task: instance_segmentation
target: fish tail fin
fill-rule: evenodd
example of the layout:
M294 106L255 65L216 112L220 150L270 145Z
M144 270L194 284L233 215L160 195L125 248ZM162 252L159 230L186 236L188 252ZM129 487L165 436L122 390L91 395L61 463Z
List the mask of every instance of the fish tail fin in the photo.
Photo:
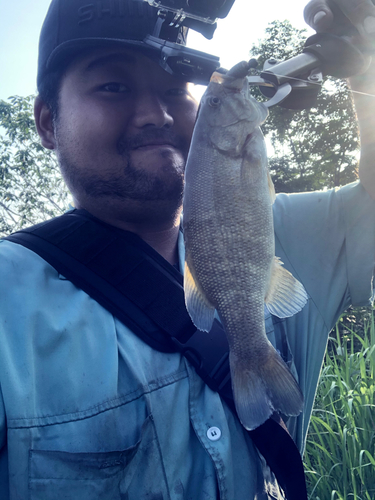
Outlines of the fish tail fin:
M252 360L248 358L244 361L233 353L230 354L230 362L234 397L237 413L242 424L247 430L253 430L266 421L275 410L289 416L297 416L303 409L303 396L296 381L286 365L272 345L268 343L265 347L267 351L261 366L256 358Z

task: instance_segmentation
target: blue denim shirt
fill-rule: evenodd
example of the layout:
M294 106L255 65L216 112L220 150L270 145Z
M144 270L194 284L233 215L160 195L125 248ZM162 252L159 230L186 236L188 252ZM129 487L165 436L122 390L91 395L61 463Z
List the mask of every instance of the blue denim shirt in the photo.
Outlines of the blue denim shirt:
M210 390L181 355L156 352L143 342L118 320L31 251L14 243L2 241L0 247L0 500L110 500L163 500L262 499L282 498L271 474L236 417L221 400L218 394ZM340 190L296 195L278 195L275 208L276 253L297 278L303 282L310 298L305 308L296 316L274 323L266 313L267 334L297 377L305 398L305 411L298 417L289 419L288 426L302 452L329 330L341 312L350 304L367 304L371 291L375 244L375 203L357 183ZM180 241L181 265L183 260L183 245Z

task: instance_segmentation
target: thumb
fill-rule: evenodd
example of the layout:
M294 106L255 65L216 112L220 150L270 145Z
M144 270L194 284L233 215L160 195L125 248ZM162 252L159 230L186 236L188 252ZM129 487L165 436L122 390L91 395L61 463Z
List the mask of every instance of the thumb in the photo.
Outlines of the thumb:
M375 31L375 7L371 0L311 0L306 6L304 10L304 16L306 23L318 32L328 32L340 35L351 35L359 33L363 41L373 42Z
M333 12L328 3L328 0L311 0L306 6L304 10L304 18L306 23L312 28L318 32L324 32L329 31L333 24L334 18Z

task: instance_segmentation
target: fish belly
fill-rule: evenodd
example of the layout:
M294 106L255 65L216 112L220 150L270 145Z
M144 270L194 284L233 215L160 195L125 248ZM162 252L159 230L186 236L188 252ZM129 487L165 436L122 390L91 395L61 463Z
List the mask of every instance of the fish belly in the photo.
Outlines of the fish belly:
M208 150L201 144L192 145L193 155L188 159L184 205L184 234L186 249L186 271L194 284L194 300L187 301L188 310L197 327L208 330L216 308L226 332L230 348L230 363L234 396L237 412L242 424L249 430L259 426L276 410L291 415L300 413L302 401L300 389L285 364L267 339L264 324L264 301L271 277L271 269L274 258L274 240L272 204L267 177L266 156L259 144L249 144L250 153L241 157L231 158L215 150ZM254 140L260 141L256 134Z
M186 189L184 201L184 233L188 262L199 285L203 290L207 299L220 312L230 298L241 299L240 307L247 306L256 289L257 302L262 304L263 309L264 298L269 280L270 269L274 253L274 241L272 211L267 181L266 165L250 165L245 157L229 158L215 150L209 152L199 148L191 149L196 153L190 157L186 174Z

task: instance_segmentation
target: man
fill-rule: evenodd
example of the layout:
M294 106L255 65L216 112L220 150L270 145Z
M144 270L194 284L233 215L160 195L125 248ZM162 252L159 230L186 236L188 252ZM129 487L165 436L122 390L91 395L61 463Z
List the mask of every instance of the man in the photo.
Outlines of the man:
M208 388L180 353L163 353L150 347L114 316L30 250L9 241L0 242L0 499L176 499L253 499L282 498L276 482L236 416L214 391ZM43 145L56 152L64 178L72 193L75 206L116 228L136 233L171 264L182 268L184 252L179 226L183 185L183 172L197 109L186 81L165 72L141 42L157 21L147 4L120 17L92 13L91 6L79 0L53 1L41 34L38 85L40 94L35 103L35 121ZM375 244L375 174L372 163L373 138L368 111L373 108L373 97L359 95L356 99L362 139L361 184L349 185L338 191L279 196L275 204L276 253L303 284L311 299L300 314L274 325L270 316L266 317L267 333L296 376L305 398L304 413L288 420L288 428L302 452L328 332L341 312L350 304L369 303ZM341 1L336 3L360 30L363 41L371 42L372 21L369 17L375 10L371 3ZM332 30L340 21L322 0L313 0L306 9L306 17L315 28ZM356 88L375 95L373 79L365 74L357 79Z

